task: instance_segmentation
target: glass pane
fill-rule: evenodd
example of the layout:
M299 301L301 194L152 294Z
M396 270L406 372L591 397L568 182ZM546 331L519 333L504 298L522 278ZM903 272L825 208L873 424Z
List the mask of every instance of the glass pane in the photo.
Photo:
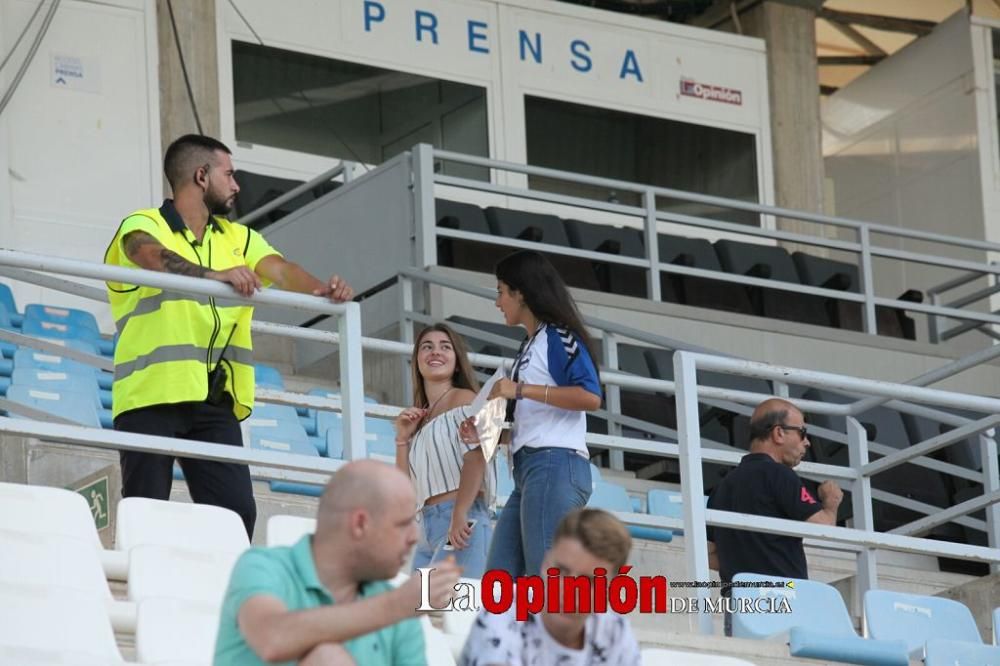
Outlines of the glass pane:
M754 202L759 202L755 136L750 134L535 97L525 97L528 164L537 166ZM640 195L532 176L530 186L550 191L632 205L641 205ZM759 216L754 213L733 211L705 205L658 198L659 210L669 211L759 226Z
M485 88L257 45L234 41L232 45L236 139L240 141L377 165L421 141L456 152L488 157L488 133ZM445 173L487 180L487 169L450 164L443 167Z

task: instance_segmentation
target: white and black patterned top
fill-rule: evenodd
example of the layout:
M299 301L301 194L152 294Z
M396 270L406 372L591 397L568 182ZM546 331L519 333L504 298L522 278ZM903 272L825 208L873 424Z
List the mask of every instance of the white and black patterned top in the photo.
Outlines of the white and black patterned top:
M418 508L422 507L428 498L458 489L464 456L467 452L478 448L479 444L467 445L462 442L459 435L459 424L473 415L471 406L462 406L441 413L422 426L413 437L408 455L410 474L415 488ZM495 502L495 491L497 483L496 457L486 467L486 474L483 491L487 507L491 508Z
M517 622L513 606L506 614L493 614L481 610L466 642L457 666L640 666L640 649L626 618L612 612L591 614L586 623L583 649L578 650L567 648L551 637L545 628L540 615L529 615L526 621Z

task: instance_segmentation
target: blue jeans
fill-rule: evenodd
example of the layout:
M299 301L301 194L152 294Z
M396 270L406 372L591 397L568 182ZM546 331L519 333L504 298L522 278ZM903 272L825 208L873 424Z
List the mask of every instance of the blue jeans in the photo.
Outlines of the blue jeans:
M414 570L444 559L449 555L454 555L458 564L463 567L462 577L481 578L485 572L486 558L493 530L491 519L483 500L478 496L469 509L467 516L468 520L477 520L468 545L465 549L446 550L442 549L448 539L448 531L455 503L452 499L422 508L420 538L416 548L413 563Z
M574 450L556 447L522 447L513 456L513 475L515 486L499 517L487 563L487 569L504 569L514 576L539 574L544 556L551 545L558 524L567 513L586 504L592 492L591 474L589 462Z

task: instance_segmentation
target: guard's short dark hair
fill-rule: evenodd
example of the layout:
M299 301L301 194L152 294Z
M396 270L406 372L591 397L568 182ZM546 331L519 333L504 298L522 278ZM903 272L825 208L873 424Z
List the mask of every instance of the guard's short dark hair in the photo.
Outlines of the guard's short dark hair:
M211 161L212 155L216 150L232 155L231 150L224 144L216 139L207 136L192 134L188 134L180 137L170 144L164 156L164 173L172 188L176 188L183 180L190 177L195 169Z
M778 425L784 424L789 412L788 408L766 412L756 419L752 419L750 423L750 435L751 441L755 441L765 439L774 427Z

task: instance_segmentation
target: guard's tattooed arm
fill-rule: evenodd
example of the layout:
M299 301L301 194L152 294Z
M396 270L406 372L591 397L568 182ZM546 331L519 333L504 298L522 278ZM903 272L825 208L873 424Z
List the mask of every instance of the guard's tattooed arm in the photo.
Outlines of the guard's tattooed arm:
M206 277L208 269L185 259L176 253L166 248L149 233L142 231L133 231L126 235L123 244L127 257L141 267L147 269L194 277Z
M127 256L137 265L145 269L192 277L207 278L230 284L237 292L244 296L249 296L262 287L261 281L255 273L245 266L239 266L221 271L214 271L186 259L175 252L166 248L151 235L143 231L132 231L124 237L123 244Z

